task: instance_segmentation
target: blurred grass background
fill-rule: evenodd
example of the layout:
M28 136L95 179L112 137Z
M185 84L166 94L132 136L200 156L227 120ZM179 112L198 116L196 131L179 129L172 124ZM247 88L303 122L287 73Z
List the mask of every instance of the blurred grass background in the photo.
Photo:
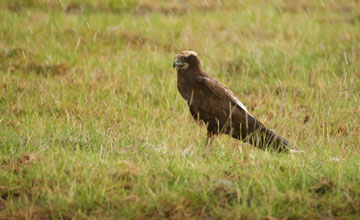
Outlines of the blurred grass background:
M193 219L358 219L360 214L360 153L359 81L360 71L360 0L324 0L320 1L300 0L217 1L93 0L3 0L0 4L0 219ZM207 72L228 86L256 117L287 138L306 153L299 155L279 154L261 151L226 136L217 137L212 151L204 147L206 129L197 125L192 119L186 105L176 89L176 74L172 68L173 56L182 50L196 50Z

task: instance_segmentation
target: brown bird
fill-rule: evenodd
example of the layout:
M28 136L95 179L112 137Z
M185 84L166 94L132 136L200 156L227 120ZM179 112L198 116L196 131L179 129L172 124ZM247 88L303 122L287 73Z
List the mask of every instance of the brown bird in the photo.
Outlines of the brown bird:
M234 138L247 142L262 149L270 148L279 151L286 151L290 150L290 145L287 139L280 136L270 129L266 127L259 121L249 113L245 106L236 98L232 92L218 81L206 73L202 67L200 60L196 52L190 51L183 51L175 56L175 60L173 66L177 71L177 86L180 93L187 103L194 119L198 121L203 121L207 127L207 132L206 145L208 145L210 138L210 146L214 135L223 134L231 135Z

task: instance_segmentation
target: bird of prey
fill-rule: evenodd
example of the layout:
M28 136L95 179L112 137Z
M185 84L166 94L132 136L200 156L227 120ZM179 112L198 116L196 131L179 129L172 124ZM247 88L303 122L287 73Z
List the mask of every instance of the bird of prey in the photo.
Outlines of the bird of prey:
M199 57L196 52L190 51L183 51L175 56L173 66L177 71L177 87L180 93L187 103L193 118L198 121L203 121L207 127L207 132L206 145L208 145L210 138L210 146L214 135L223 134L227 134L235 138L249 143L262 149L269 148L278 151L286 151L291 150L288 140L280 136L270 129L266 127L252 115L248 111L244 105L239 101L231 91L214 78L207 74L202 67Z

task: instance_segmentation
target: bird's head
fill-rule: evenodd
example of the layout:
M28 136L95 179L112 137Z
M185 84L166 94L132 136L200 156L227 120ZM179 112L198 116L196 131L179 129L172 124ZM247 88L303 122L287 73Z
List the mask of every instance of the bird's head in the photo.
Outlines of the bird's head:
M188 69L201 68L200 61L200 60L196 52L192 51L181 51L180 53L175 56L173 66L177 71L186 70Z

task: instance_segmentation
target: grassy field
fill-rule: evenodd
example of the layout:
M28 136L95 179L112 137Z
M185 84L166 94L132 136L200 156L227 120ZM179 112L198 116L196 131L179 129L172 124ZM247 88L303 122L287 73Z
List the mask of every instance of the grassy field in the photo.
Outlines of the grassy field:
M0 5L0 219L248 219L360 219L360 213L360 4L358 0L324 0L318 1L264 0L260 1L242 0L157 1L103 0L1 0ZM176 74L172 66L173 56L182 50L193 50L198 52L206 71L231 88L252 114L287 138L306 153L296 155L265 152L226 136L217 137L211 151L204 146L206 129L195 123L176 87Z

